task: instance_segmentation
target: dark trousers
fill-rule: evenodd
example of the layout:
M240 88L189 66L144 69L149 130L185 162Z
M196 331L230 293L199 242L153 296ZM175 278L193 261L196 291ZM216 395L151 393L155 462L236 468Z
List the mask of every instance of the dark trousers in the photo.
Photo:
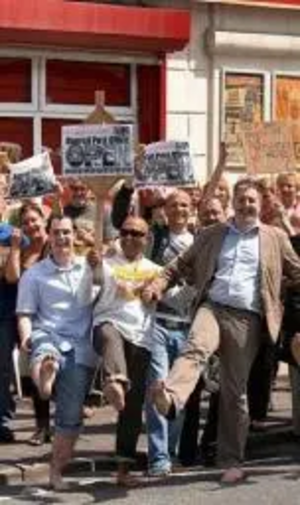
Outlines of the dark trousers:
M274 345L266 335L263 335L262 341L257 355L252 366L248 383L248 395L249 415L251 420L263 420L267 415L270 399L273 381L275 376L276 364L276 350Z
M109 379L114 378L123 382L126 391L125 402L125 409L119 413L117 425L116 444L116 451L119 456L131 458L135 457L138 439L142 426L142 412L146 388L146 381L150 357L149 351L144 348L133 344L125 340L112 324L108 323L104 323L94 329L93 341L95 350L102 359L103 375L104 384Z
M34 413L36 426L37 429L44 429L49 430L50 426L50 400L43 400L40 396L37 387L32 380L32 391L31 393L33 404Z
M3 426L7 426L13 414L14 406L13 397L11 391L11 385L13 377L13 365L12 356L13 350L17 342L17 331L16 320L13 318L1 320L0 325L0 428Z
M199 436L200 428L201 406L201 395L204 389L204 384L202 378L200 378L193 392L190 396L185 408L185 416L179 446L179 459L183 465L189 465L195 463L197 459L199 450ZM212 445L216 443L217 437L218 416L219 402L219 393L210 393L208 410L205 424L200 444L200 451L204 453L209 450Z

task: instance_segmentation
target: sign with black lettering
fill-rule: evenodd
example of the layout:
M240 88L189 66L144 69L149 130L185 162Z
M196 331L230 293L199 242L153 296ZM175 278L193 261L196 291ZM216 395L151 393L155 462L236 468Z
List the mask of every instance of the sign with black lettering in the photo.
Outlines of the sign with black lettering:
M131 125L115 124L105 124L101 125L85 124L72 126L64 126L62 129L62 145L63 171L64 175L75 175L80 177L97 176L129 176L133 175L133 136Z
M162 141L149 144L144 147L143 155L139 159L138 167L136 167L135 175L137 184L142 185L190 185L195 183L194 173L190 154L189 143L185 141Z

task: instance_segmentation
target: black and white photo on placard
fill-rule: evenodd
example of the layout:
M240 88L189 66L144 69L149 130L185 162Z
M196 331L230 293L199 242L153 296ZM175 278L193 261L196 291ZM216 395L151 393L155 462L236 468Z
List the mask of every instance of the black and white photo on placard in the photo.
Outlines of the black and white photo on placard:
M31 198L50 194L56 191L56 180L50 157L47 151L14 164L9 164L9 197L12 199L16 199Z
M143 185L189 185L195 182L193 169L188 142L184 141L161 141L146 145L144 149L143 155L140 160L135 175L137 183Z

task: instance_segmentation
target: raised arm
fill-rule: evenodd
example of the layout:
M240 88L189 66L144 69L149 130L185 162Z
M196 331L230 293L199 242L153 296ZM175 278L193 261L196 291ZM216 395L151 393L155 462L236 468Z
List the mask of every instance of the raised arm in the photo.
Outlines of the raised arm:
M5 279L8 283L13 284L17 283L19 281L21 274L21 243L22 239L21 230L16 227L13 231L11 238L11 245L4 272Z
M133 186L129 183L125 182L115 196L113 203L111 216L113 225L116 229L120 229L123 223L128 216L130 212L131 198L134 192Z

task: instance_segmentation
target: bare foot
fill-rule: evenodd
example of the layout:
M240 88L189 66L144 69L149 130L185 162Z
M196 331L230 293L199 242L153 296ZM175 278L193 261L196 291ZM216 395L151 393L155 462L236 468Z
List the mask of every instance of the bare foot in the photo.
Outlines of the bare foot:
M63 481L62 475L61 474L50 471L49 485L51 489L52 489L57 492L64 492L69 491L71 487L71 483Z
M232 467L225 470L221 478L221 483L223 484L234 485L239 483L245 479L245 473L243 469L239 467Z
M47 399L51 398L53 385L55 381L58 368L58 364L54 358L50 357L46 357L41 364L40 372L39 383L38 387L40 395L42 399Z
M85 405L83 407L83 417L87 419L88 419L92 418L95 414L95 409L96 408Z
M109 404L111 404L118 412L123 410L125 406L125 394L123 385L120 382L116 381L109 381L104 387L103 392Z

